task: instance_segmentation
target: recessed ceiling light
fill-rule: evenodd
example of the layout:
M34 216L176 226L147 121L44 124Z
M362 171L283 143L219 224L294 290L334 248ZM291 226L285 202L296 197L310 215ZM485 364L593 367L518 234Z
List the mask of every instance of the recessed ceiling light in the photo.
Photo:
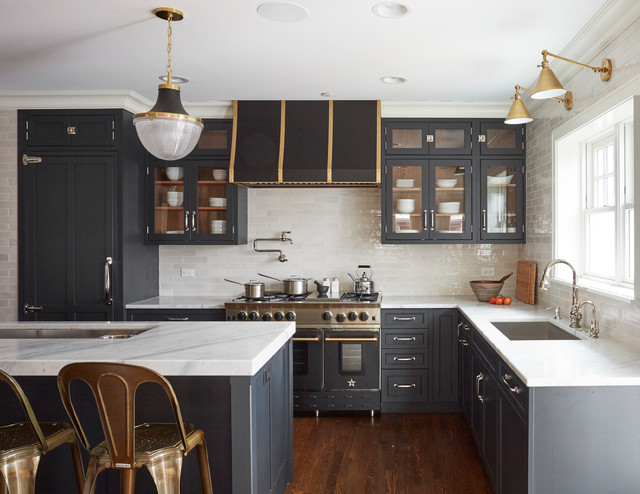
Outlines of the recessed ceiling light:
M323 92L322 91L321 96L329 98L333 96L332 95L330 92Z
M172 73L171 79L173 84L184 84L189 83L190 79L185 77L173 74ZM166 74L164 75L159 76L159 79L166 83L167 83L168 79L168 77Z
M293 22L300 21L307 17L309 13L307 9L294 3L282 2L266 2L258 6L257 11L259 15L267 19L276 21L287 22Z
M385 76L380 78L380 81L387 84L399 84L407 82L407 79L403 77L397 76Z
M411 8L407 5L402 3L396 2L387 1L385 2L381 2L373 6L372 10L374 14L384 18L398 18L407 15L411 12Z

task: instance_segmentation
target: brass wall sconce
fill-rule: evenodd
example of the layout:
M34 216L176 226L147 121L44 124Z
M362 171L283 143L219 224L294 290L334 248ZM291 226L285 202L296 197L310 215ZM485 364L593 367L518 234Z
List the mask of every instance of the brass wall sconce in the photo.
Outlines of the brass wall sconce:
M509 112L505 120L505 124L522 124L531 122L533 120L521 99L520 90L526 91L532 94L534 91L516 84L515 91L514 102L511 107ZM573 99L572 92L566 91L563 98L552 97L550 98L560 103L563 103L566 110L570 110L572 107Z
M534 99L544 99L557 97L561 97L567 92L548 65L547 55L556 58L590 69L595 73L599 73L600 77L603 82L610 80L612 73L612 63L610 59L606 58L603 59L600 67L594 67L551 53L546 50L541 51L543 58L542 63L537 67L542 67L541 71L531 96Z

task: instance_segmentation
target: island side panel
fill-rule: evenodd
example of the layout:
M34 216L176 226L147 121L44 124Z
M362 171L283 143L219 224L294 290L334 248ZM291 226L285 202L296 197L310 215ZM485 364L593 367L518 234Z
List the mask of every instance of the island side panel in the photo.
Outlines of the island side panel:
M557 387L531 388L530 415L530 441L529 494L563 494L569 492L588 494L640 492L640 386L618 386L614 387Z
M283 494L287 485L293 479L293 422L292 399L292 377L291 370L292 362L291 341L289 341L253 377L231 377L231 416L233 445L232 449L233 467L233 494L265 493ZM253 465L249 472L246 465Z

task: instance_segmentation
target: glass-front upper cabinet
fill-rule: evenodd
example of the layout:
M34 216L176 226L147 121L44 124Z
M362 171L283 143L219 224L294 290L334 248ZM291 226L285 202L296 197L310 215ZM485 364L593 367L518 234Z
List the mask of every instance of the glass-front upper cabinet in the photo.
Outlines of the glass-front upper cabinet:
M469 160L388 160L386 168L383 242L435 240L458 241L471 239L471 168Z
M479 132L477 138L480 148L481 155L521 155L524 150L524 125L509 125L502 122L492 122L481 121Z
M214 156L229 156L231 152L232 124L232 120L216 120L208 119L204 121L204 128L201 133L200 137L196 146L189 156L197 156L201 155Z
M396 154L415 155L470 155L472 146L471 141L472 126L471 122L428 122L416 120L411 122L387 122L385 126L385 154L390 155Z
M520 240L524 238L524 220L523 216L524 192L524 168L522 160L516 159L504 159L500 160L481 160L481 209L482 213L481 226L481 240Z
M237 212L233 209L238 206L237 195L246 202L246 193L237 192L236 188L228 183L228 159L206 160L184 159L167 166L168 162L152 161L148 168L148 188L151 198L149 207L146 239L152 242L167 243L238 243L243 240L237 234Z

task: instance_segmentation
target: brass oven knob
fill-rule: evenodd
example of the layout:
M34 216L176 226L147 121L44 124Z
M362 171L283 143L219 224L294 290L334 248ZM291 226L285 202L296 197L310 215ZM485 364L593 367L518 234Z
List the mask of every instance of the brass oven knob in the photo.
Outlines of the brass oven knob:
M347 316L347 317L349 320L350 321L355 321L358 319L358 315L356 312L352 311L350 311Z
M264 315L263 313L262 319L265 321L271 321L272 319L272 315L269 313L265 313Z
M238 312L237 319L241 321L245 321L247 318L247 313L244 311Z
M251 311L249 315L249 319L253 321L257 321L259 319L259 315L258 312L254 311Z
M364 312L360 313L360 319L363 321L367 321L369 318L369 314L367 312Z
M291 321L295 320L296 315L295 314L294 312L290 311L285 314L285 316L286 320Z
M274 319L277 321L282 321L284 318L284 313L280 311L277 311L274 316Z
M340 313L336 316L336 320L339 322L344 322L346 318L345 314L341 313Z
M332 313L327 311L322 314L322 319L325 321L330 321L332 318Z

